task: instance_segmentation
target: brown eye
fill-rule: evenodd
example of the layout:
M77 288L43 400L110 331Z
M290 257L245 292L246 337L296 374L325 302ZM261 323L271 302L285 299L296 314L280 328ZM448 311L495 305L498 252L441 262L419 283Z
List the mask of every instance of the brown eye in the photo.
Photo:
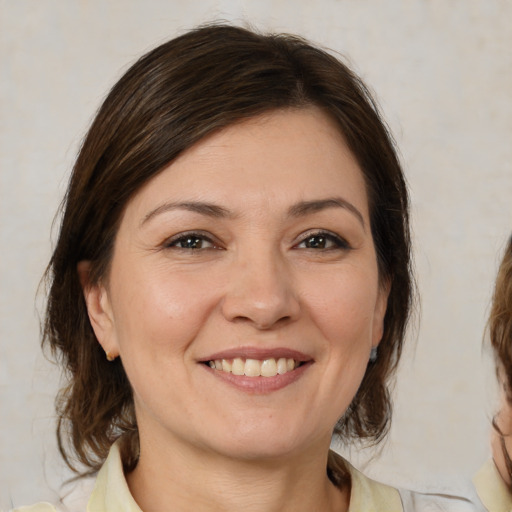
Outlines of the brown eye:
M213 242L203 235L193 234L187 234L176 237L169 241L166 245L166 247L171 248L183 249L188 250L197 250L214 248L215 246Z
M311 234L304 238L297 246L299 248L311 249L316 250L341 249L347 249L349 248L348 244L344 240L337 236L329 233L320 233L316 234Z
M199 249L203 248L203 239L196 237L186 237L188 238L179 239L181 240L177 241L175 245L181 248L190 249Z
M312 236L305 240L304 243L306 248L317 249L325 249L327 245L328 241L325 236L320 235L316 235L318 236Z

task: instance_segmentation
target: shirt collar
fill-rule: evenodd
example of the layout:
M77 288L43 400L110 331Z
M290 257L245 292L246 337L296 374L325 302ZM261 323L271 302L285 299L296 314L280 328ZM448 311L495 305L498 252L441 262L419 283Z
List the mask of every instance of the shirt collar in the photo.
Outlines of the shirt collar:
M130 512L142 512L132 496L128 487L124 474L119 447L119 440L112 445L108 456L97 476L95 485L87 506L87 512L113 512L117 511Z
M351 486L350 502L348 512L372 512L380 510L399 512L403 512L402 501L400 495L397 489L375 481L365 476L339 455L331 450L329 460L331 469L336 473L336 468L346 468L350 474Z
M112 445L108 456L97 476L95 485L87 506L87 512L142 512L132 496L128 487L124 474L119 445L119 440ZM338 455L334 455L333 459L336 460L336 464L343 464L349 470L351 481L351 494L349 512L384 510L403 511L400 496L396 489L372 480L366 477Z
M507 512L511 511L512 495L502 479L496 466L493 460L489 459L482 467L475 476L473 480L479 497L487 509L496 512Z

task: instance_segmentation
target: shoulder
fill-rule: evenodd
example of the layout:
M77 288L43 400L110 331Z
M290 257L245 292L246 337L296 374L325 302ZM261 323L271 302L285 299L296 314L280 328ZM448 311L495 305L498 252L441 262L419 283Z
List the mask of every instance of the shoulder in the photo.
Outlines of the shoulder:
M400 490L400 494L404 512L486 512L486 510L479 501L474 492L468 491L467 495L462 496L436 493L427 493L404 490Z
M401 496L404 508L404 512L414 512L418 511L433 512L487 512L485 508L477 495L474 484L468 479L460 475L448 475L438 476L437 481L425 481L421 486L421 490L404 490L400 489Z
M15 508L10 511L12 512L57 512L57 510L54 506L49 503L45 502L40 503L29 506L24 506Z
M62 488L60 497L56 498L56 502L53 504L46 502L41 502L28 506L16 507L8 512L82 512L86 510L90 496L95 485L95 476L91 477L82 477L70 483L64 484Z
M401 498L398 489L376 481L364 475L345 460L337 455L331 458L335 465L343 465L350 475L351 486L349 512L384 511L402 512Z
M392 512L487 512L478 498L474 488L468 481L459 482L452 488L430 489L426 492L421 492L399 489L376 481L364 475L345 460L338 455L333 460L338 464L343 464L350 474L351 484L351 492L349 512L373 511Z

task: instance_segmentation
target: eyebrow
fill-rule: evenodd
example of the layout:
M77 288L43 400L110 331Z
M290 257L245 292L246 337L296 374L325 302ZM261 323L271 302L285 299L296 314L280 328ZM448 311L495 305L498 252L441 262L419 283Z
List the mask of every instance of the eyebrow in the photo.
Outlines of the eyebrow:
M197 201L189 201L185 202L173 202L165 203L159 206L145 215L140 224L141 228L146 223L156 216L168 211L181 210L185 210L197 213L206 216L214 218L234 218L235 214L229 210L216 204ZM298 203L289 208L288 215L292 217L301 217L327 209L332 208L342 208L352 213L358 220L365 229L365 223L364 218L360 211L350 202L340 197L334 197L319 200L303 201Z
M299 217L331 208L342 208L347 210L353 214L357 218L365 229L365 222L362 213L350 202L340 197L333 197L325 199L308 201L304 201L292 206L289 210L289 215L295 217Z
M235 216L230 211L220 206L211 203L191 201L189 202L171 202L163 204L153 210L143 217L140 225L143 225L156 216L168 211L179 210L185 210L197 213L206 216L216 218L230 218Z

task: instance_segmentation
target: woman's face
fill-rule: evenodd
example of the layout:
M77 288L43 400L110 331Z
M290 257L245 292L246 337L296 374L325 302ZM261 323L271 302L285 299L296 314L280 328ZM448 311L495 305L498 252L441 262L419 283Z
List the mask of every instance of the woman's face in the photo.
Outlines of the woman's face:
M361 170L332 120L316 108L275 112L234 125L197 143L142 188L127 205L115 242L114 253L107 282L86 290L89 311L98 339L106 351L120 356L131 384L142 443L148 437L232 457L254 458L293 453L318 444L328 445L334 425L352 401L366 370L370 351L381 339L388 291L380 285L370 225L368 201Z

